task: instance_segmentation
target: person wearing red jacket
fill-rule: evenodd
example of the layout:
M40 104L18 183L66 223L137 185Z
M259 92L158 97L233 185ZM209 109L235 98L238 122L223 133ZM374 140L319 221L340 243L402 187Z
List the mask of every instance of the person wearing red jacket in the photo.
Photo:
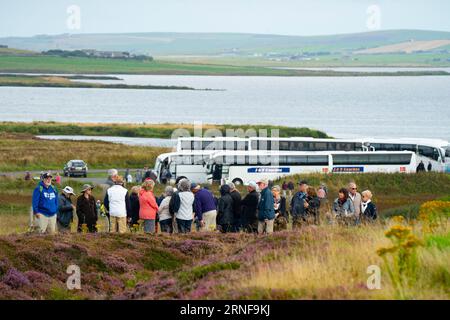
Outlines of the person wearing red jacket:
M139 218L144 220L144 233L155 233L155 229L156 215L158 210L158 206L154 195L153 190L155 183L153 180L148 179L143 182L141 189L139 193Z

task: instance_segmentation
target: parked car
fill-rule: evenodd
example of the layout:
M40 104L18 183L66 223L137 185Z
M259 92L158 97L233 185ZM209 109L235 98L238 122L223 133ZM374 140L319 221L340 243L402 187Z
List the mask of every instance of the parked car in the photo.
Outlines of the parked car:
M71 160L65 165L64 170L64 176L68 177L72 177L79 176L87 177L88 169L87 164L82 160Z

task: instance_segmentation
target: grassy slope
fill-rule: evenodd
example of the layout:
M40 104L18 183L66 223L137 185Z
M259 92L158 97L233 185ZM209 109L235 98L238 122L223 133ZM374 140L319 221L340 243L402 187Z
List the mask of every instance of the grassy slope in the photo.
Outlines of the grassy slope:
M0 122L0 133L44 135L80 135L103 136L139 137L152 138L171 138L175 129L186 129L193 137L194 129L192 124L171 124L167 123L161 124L130 124L92 123L72 123L50 122L34 122L30 123L8 122ZM328 137L324 132L311 129L268 125L215 125L203 124L203 130L214 129L220 130L225 137L227 129L241 129L245 131L253 128L257 132L262 129L266 129L269 137L272 129L278 129L280 137L303 136L319 138L326 138Z
M62 170L63 166L68 160L81 158L87 162L90 169L95 169L117 167L142 167L146 165L153 167L156 157L160 154L169 150L166 148L158 148L148 147L128 146L102 142L51 141L35 139L28 135L22 136L9 136L4 134L0 134L0 172L5 171L40 170Z
M386 227L377 225L352 228L321 226L317 228L306 228L299 232L280 232L268 237L256 237L244 234L192 234L187 236L171 235L145 236L141 234L112 235L108 234L87 235L83 234L70 234L54 236L16 236L0 237L0 299L252 299L398 299L388 275L386 267L376 253L376 249L389 243L382 234ZM407 299L450 299L448 288L450 282L447 268L450 261L450 249L448 245L440 246L427 241L427 246L419 248L414 283L405 290ZM76 291L67 291L65 284L67 278L66 267L74 263L81 268L82 288ZM381 266L382 290L368 290L366 286L368 275L366 271L369 265ZM449 235L442 231L428 235L418 234L423 238L436 237L449 240Z

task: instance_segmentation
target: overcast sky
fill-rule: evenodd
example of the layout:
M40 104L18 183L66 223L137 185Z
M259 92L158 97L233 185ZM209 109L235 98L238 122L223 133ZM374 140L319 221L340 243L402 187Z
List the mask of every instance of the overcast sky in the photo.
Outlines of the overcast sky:
M38 0L0 0L0 37L11 36L29 36L39 34L84 33L158 32L236 32L299 35L315 35L360 32L378 29L420 29L450 31L450 1L446 0L291 0L134 0ZM71 5L76 5L80 10L79 19L66 12Z

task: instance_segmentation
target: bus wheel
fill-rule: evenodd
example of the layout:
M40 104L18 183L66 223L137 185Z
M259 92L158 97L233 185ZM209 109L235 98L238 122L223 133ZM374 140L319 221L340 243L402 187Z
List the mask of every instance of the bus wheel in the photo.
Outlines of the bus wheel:
M239 178L237 178L231 181L236 185L243 185L243 181Z

